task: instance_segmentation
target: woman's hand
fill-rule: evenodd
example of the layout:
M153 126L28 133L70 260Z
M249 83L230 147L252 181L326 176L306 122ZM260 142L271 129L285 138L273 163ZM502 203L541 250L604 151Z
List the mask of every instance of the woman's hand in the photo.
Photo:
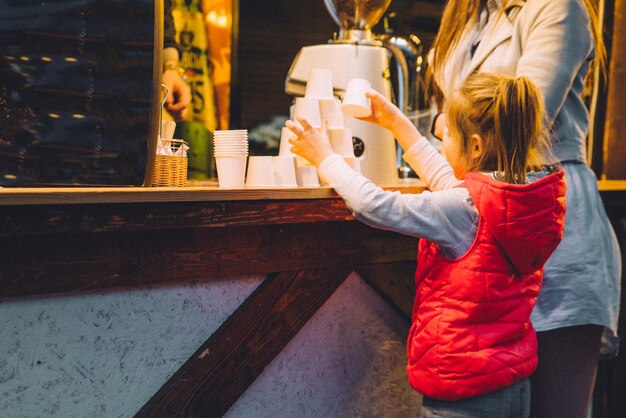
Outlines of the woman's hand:
M297 118L300 125L288 120L285 125L290 130L297 136L294 138L290 138L289 141L293 146L291 149L292 152L306 159L313 164L318 167L324 159L333 153L329 140L309 124L307 120L303 118Z
M189 105L191 101L191 92L190 88L182 78L180 74L177 70L169 69L163 72L162 82L168 89L169 92L164 105L165 109L169 112L176 121L180 121L185 119Z

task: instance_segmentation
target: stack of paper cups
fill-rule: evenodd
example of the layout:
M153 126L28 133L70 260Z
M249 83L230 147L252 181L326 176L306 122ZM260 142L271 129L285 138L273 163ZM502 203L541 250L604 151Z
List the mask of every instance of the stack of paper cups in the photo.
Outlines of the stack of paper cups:
M295 134L289 129L286 127L282 127L279 148L279 156L295 156L291 150L292 144L288 142L290 138L296 138Z
M246 129L240 130L218 130L213 132L214 152L216 163L219 187L224 188L240 188L244 186L245 177L248 154L248 133Z
M322 113L322 118L326 121L327 129L335 129L344 127L344 121L343 114L341 108L341 101L338 99L334 99L321 105Z
M303 118L307 120L311 126L317 129L320 129L322 125L321 121L320 106L320 102L318 98L297 97L295 103L293 121L297 123L297 118Z
M309 77L306 86L305 93L305 97L308 98L321 100L333 98L332 74L330 69L312 68L309 73Z

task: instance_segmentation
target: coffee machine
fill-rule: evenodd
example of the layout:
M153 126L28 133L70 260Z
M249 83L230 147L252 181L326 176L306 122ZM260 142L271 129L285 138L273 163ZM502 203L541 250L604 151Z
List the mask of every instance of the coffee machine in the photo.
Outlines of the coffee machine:
M378 36L372 33L372 27L381 19L392 0L323 0L332 17L339 26L339 33L326 44L307 46L300 49L288 72L285 83L285 89L288 94L299 96L304 95L307 81L311 69L316 68L328 69L332 72L333 92L338 98L342 98L349 80L353 78L363 78L369 80L373 88L397 104L400 109L406 113L410 110L409 95L409 68L405 54L395 41L399 38L387 36ZM376 184L392 184L398 181L398 164L395 140L391 132L374 124L345 116L345 125L352 130L355 155L359 158L362 173ZM397 75L396 92L391 81L391 59L395 62L395 71Z

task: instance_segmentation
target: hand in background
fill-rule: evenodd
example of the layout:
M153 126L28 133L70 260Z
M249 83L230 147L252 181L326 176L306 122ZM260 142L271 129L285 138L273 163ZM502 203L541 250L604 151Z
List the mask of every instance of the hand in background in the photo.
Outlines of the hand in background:
M313 164L318 167L324 159L333 153L329 140L309 124L307 120L303 118L298 118L299 126L291 121L287 121L285 126L295 134L297 138L290 138L289 141L293 146L291 149L292 152L306 159Z
M167 87L169 92L164 105L165 109L171 114L175 121L179 121L184 119L186 115L188 107L191 101L191 92L190 88L182 78L180 73L175 69L169 69L163 72L162 83Z

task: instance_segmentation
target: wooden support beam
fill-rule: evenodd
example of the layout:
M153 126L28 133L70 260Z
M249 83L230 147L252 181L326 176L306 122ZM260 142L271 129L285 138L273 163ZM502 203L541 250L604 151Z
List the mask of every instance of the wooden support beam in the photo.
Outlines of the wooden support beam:
M415 257L412 261L396 262L398 263L361 266L356 269L356 272L393 307L409 320L411 319L415 290L414 280L416 265Z
M274 358L343 282L350 272L349 268L338 267L328 269L271 274L174 375L137 414L136 417L221 417Z

